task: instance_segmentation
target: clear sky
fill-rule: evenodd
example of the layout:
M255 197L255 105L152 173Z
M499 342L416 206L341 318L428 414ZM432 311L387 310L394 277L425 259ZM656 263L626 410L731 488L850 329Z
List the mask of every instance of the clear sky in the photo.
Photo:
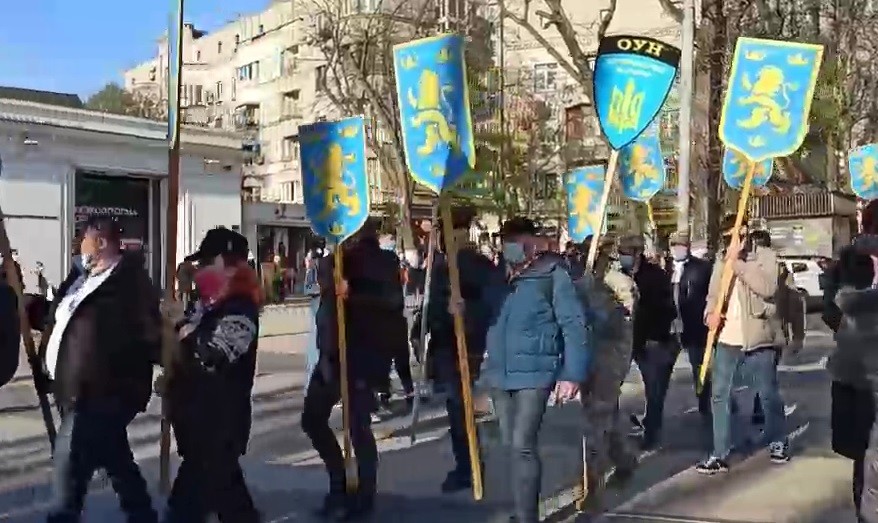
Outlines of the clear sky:
M84 99L110 81L121 82L122 71L155 55L157 40L168 27L171 0L0 0L0 85L79 94ZM194 23L198 29L212 30L242 14L256 12L268 5L269 0L185 0L185 21Z

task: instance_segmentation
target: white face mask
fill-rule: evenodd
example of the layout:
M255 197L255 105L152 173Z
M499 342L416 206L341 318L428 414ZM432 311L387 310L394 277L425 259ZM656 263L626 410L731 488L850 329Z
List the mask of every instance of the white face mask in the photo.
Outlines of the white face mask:
M689 255L689 249L684 246L671 246L671 252L672 256L675 261L683 261L687 259Z
M696 258L701 259L706 259L707 255L707 249L694 249L691 251L691 255Z

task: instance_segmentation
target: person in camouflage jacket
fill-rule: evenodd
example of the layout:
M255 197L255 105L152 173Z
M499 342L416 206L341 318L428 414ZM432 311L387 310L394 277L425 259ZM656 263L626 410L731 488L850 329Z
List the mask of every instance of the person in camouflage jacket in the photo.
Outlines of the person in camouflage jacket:
M595 348L588 378L582 389L587 487L586 512L599 512L603 509L602 495L605 488L604 481L605 475L612 465L616 468L614 479L623 480L630 476L637 464L637 458L627 442L625 427L620 423L619 402L622 384L629 371L633 345L632 316L638 297L636 285L631 277L610 266L613 243L612 238L603 238L596 261L593 275L586 274L575 282L577 293L589 305L583 308L595 317L588 323L593 326L592 341ZM588 252L590 236L583 245L581 252Z

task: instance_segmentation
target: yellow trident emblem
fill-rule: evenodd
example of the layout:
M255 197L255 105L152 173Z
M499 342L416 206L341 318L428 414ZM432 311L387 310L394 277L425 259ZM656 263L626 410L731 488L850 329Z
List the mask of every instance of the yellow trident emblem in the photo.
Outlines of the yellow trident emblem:
M620 131L628 129L637 129L641 110L645 96L643 92L637 92L633 79L629 79L623 91L614 86L612 91L608 117L608 123Z

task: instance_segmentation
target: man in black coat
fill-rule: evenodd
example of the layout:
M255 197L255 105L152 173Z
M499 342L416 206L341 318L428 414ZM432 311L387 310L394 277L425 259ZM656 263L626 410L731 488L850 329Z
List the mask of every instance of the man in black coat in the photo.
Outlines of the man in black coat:
M427 310L427 326L431 334L428 355L429 365L435 369L435 381L447 391L446 406L449 422L449 432L455 465L448 473L441 486L442 492L449 493L472 488L472 475L468 444L456 337L453 316L448 312L451 301L451 290L447 258L444 252L437 252L434 259L430 299ZM468 240L469 230L475 215L474 208L455 208L452 217L452 225L459 249L457 256L460 276L460 285L470 374L473 381L477 379L485 352L487 332L491 322L491 308L487 301L489 287L505 284L505 270L496 266L478 251L478 247Z
M107 219L97 219L89 222L84 229L81 246L81 268L74 268L60 287L52 308L53 330L42 358L62 418L53 455L54 469L54 506L47 520L51 523L78 522L89 484L96 470L102 468L106 470L129 522L153 523L157 520L145 482L134 459L127 436L127 427L137 413L144 410L151 395L153 363L159 359L161 333L158 295L141 263L120 252L120 230L115 222Z
M403 315L403 294L398 261L380 247L374 227L368 222L355 236L343 243L343 279L337 287L333 277L335 258L329 257L319 265L318 272L321 300L317 316L317 332L319 361L309 383L302 415L302 426L325 465L329 478L329 492L318 515L340 521L364 517L372 512L377 484L378 453L375 438L371 428L371 414L376 406L375 394L384 384L389 367L390 349L400 335L405 339L405 321ZM342 451L328 420L341 395L337 319L337 296L344 300L351 439L357 461L358 491L349 495L345 492L346 474Z
M712 270L711 262L691 256L691 246L688 234L676 232L671 235L669 240L672 259L671 272L671 280L676 312L676 317L672 325L672 333L676 335L682 348L686 351L692 368L693 378L696 391L708 332L704 322L704 314ZM698 396L698 411L709 426L711 419L711 388L708 380Z
M20 343L20 325L18 313L18 299L12 287L4 280L0 278L0 386L4 385L10 381L16 372L19 363Z
M620 238L618 247L621 270L635 280L640 295L633 317L633 355L644 381L646 401L646 411L642 421L633 416L631 420L643 430L642 446L645 451L658 445L662 426L664 403L679 348L669 331L676 314L674 308L673 295L668 274L656 264L650 263L644 255L644 242L642 236L631 235Z

